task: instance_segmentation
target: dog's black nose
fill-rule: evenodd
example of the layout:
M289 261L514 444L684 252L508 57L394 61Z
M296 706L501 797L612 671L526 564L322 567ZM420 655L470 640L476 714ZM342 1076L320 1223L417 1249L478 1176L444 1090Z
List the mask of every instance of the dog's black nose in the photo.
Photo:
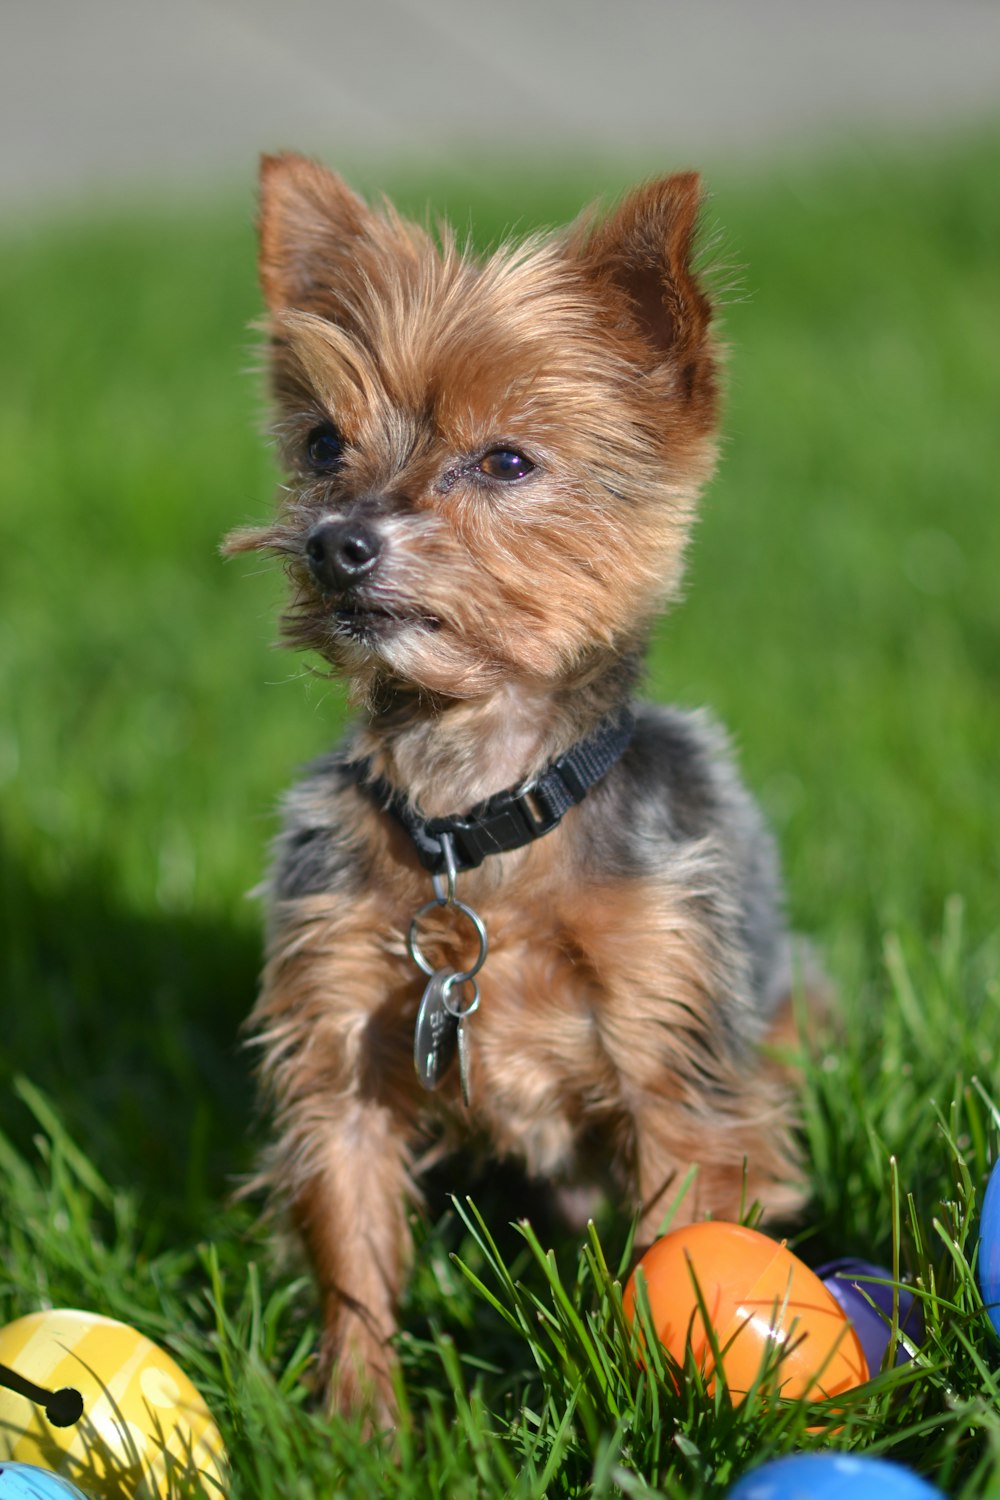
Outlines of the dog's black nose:
M308 534L305 546L307 562L315 580L327 592L347 591L372 572L378 562L381 551L381 538L372 526L357 520L323 521Z

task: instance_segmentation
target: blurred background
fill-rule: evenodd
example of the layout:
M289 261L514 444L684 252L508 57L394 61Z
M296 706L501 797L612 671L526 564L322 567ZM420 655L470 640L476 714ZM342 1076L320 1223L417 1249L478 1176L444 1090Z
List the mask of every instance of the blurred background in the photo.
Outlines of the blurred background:
M0 193L5 206L87 199L101 193L247 184L256 152L288 145L354 165L369 161L420 174L460 160L471 174L516 155L534 167L573 157L592 164L707 162L744 166L762 155L805 149L830 137L934 130L973 121L1000 105L1000 8L990 0L842 0L836 5L787 0L516 0L493 6L477 0L281 0L171 0L5 0L0 61Z
M533 0L373 0L358 6L311 0L4 0L0 25L0 682L0 1127L22 1141L32 1129L24 1077L42 1086L102 1168L196 1228L248 1159L251 1084L238 1037L260 964L259 909L244 896L261 875L281 788L339 732L341 696L304 661L271 650L282 580L266 563L221 563L216 547L227 528L265 516L274 486L250 324L257 314L252 217L257 152L286 146L315 153L411 211L444 210L485 245L509 228L559 222L652 171L700 166L731 292L721 319L732 357L723 460L692 549L689 597L657 634L648 691L688 704L709 703L726 723L783 845L793 918L817 939L842 990L864 1010L909 953L963 950L976 984L997 991L1000 675L998 362L1000 206L1000 7L991 0L701 0Z

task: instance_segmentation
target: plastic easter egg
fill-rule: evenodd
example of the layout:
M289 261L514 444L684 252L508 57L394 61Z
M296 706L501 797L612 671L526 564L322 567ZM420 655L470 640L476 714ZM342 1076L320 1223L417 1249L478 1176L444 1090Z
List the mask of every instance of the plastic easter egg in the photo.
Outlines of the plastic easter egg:
M86 1496L73 1484L57 1475L33 1465L0 1462L0 1500L87 1500Z
M78 1485L94 1500L160 1500L181 1482L202 1476L207 1490L224 1494L224 1452L220 1435L200 1394L174 1361L154 1343L130 1326L89 1311L55 1310L27 1315L0 1329L0 1459L38 1465ZM68 1401L74 1392L80 1393L74 1414Z
M757 1377L766 1358L776 1361L775 1386L782 1396L815 1400L837 1395L867 1381L869 1373L862 1346L838 1302L810 1269L783 1245L754 1230L729 1223L704 1222L676 1230L655 1243L641 1259L626 1288L623 1302L628 1319L634 1318L636 1274L641 1267L645 1277L654 1327L666 1350L682 1365L688 1346L711 1385L715 1360L695 1289L697 1283L721 1357L726 1383L735 1402L742 1400Z
M886 1459L850 1454L812 1454L793 1455L772 1461L743 1476L727 1494L727 1500L942 1500L942 1492L908 1469Z
M987 1313L995 1331L1000 1335L1000 1162L992 1170L984 1198L980 1222L980 1236L977 1273L980 1289Z
M893 1299L892 1276L886 1268L854 1258L843 1258L818 1267L816 1273L839 1303L852 1323L863 1347L870 1372L874 1374L881 1369L890 1341ZM899 1329L912 1344L920 1346L925 1336L925 1325L920 1301L910 1291L900 1287L898 1307ZM912 1356L899 1340L894 1358L897 1366L908 1362Z

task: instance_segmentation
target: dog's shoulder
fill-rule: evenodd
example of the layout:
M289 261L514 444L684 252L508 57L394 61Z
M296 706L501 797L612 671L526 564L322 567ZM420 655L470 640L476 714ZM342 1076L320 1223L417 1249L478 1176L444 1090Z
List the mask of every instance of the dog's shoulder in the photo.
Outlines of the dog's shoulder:
M595 790L589 838L592 844L592 867L601 867L606 876L645 879L688 890L697 900L704 918L749 956L755 991L767 1009L786 982L786 941L779 863L775 843L762 813L739 775L727 734L708 712L642 704L637 711L633 742L603 786Z
M728 740L720 725L705 710L687 710L665 705L642 704L637 707L634 738L623 761L620 790L629 795L638 813L655 820L657 834L680 842L703 837L714 829L731 797L735 777Z
M740 842L759 838L764 832L763 820L738 773L727 734L706 710L687 710L665 705L642 704L637 707L634 739L608 782L603 813L606 820L613 802L625 842L638 852L688 845L708 839Z
M281 825L273 846L269 890L272 901L290 901L312 895L345 890L357 882L359 854L364 841L353 814L359 807L356 773L351 769L356 755L350 735L335 748L307 765L298 781L283 798Z

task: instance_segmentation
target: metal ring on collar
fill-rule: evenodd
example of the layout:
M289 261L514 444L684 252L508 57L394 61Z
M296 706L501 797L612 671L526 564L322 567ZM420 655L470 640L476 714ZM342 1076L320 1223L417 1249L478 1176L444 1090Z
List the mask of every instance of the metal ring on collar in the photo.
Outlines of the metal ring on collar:
M445 862L445 872L432 874L432 883L438 903L452 905L456 903L456 890L457 868L453 834L445 833L440 836L441 851Z
M456 1020L460 1021L471 1014L478 1008L480 1000L479 986L475 979L455 974L448 977L441 986L441 1002L445 1010ZM465 983L470 983L472 988L472 1000L463 1008L458 1008L450 1002L452 991Z
M407 945L410 956L423 973L431 977L436 971L428 961L420 948L417 931L419 922L428 912L446 907L466 917L474 927L479 945L479 953L474 963L468 970L455 973L452 977L452 983L458 983L473 979L485 962L488 950L488 940L485 924L478 914L464 902L456 899L444 902L434 899L421 906L414 915L408 931Z

